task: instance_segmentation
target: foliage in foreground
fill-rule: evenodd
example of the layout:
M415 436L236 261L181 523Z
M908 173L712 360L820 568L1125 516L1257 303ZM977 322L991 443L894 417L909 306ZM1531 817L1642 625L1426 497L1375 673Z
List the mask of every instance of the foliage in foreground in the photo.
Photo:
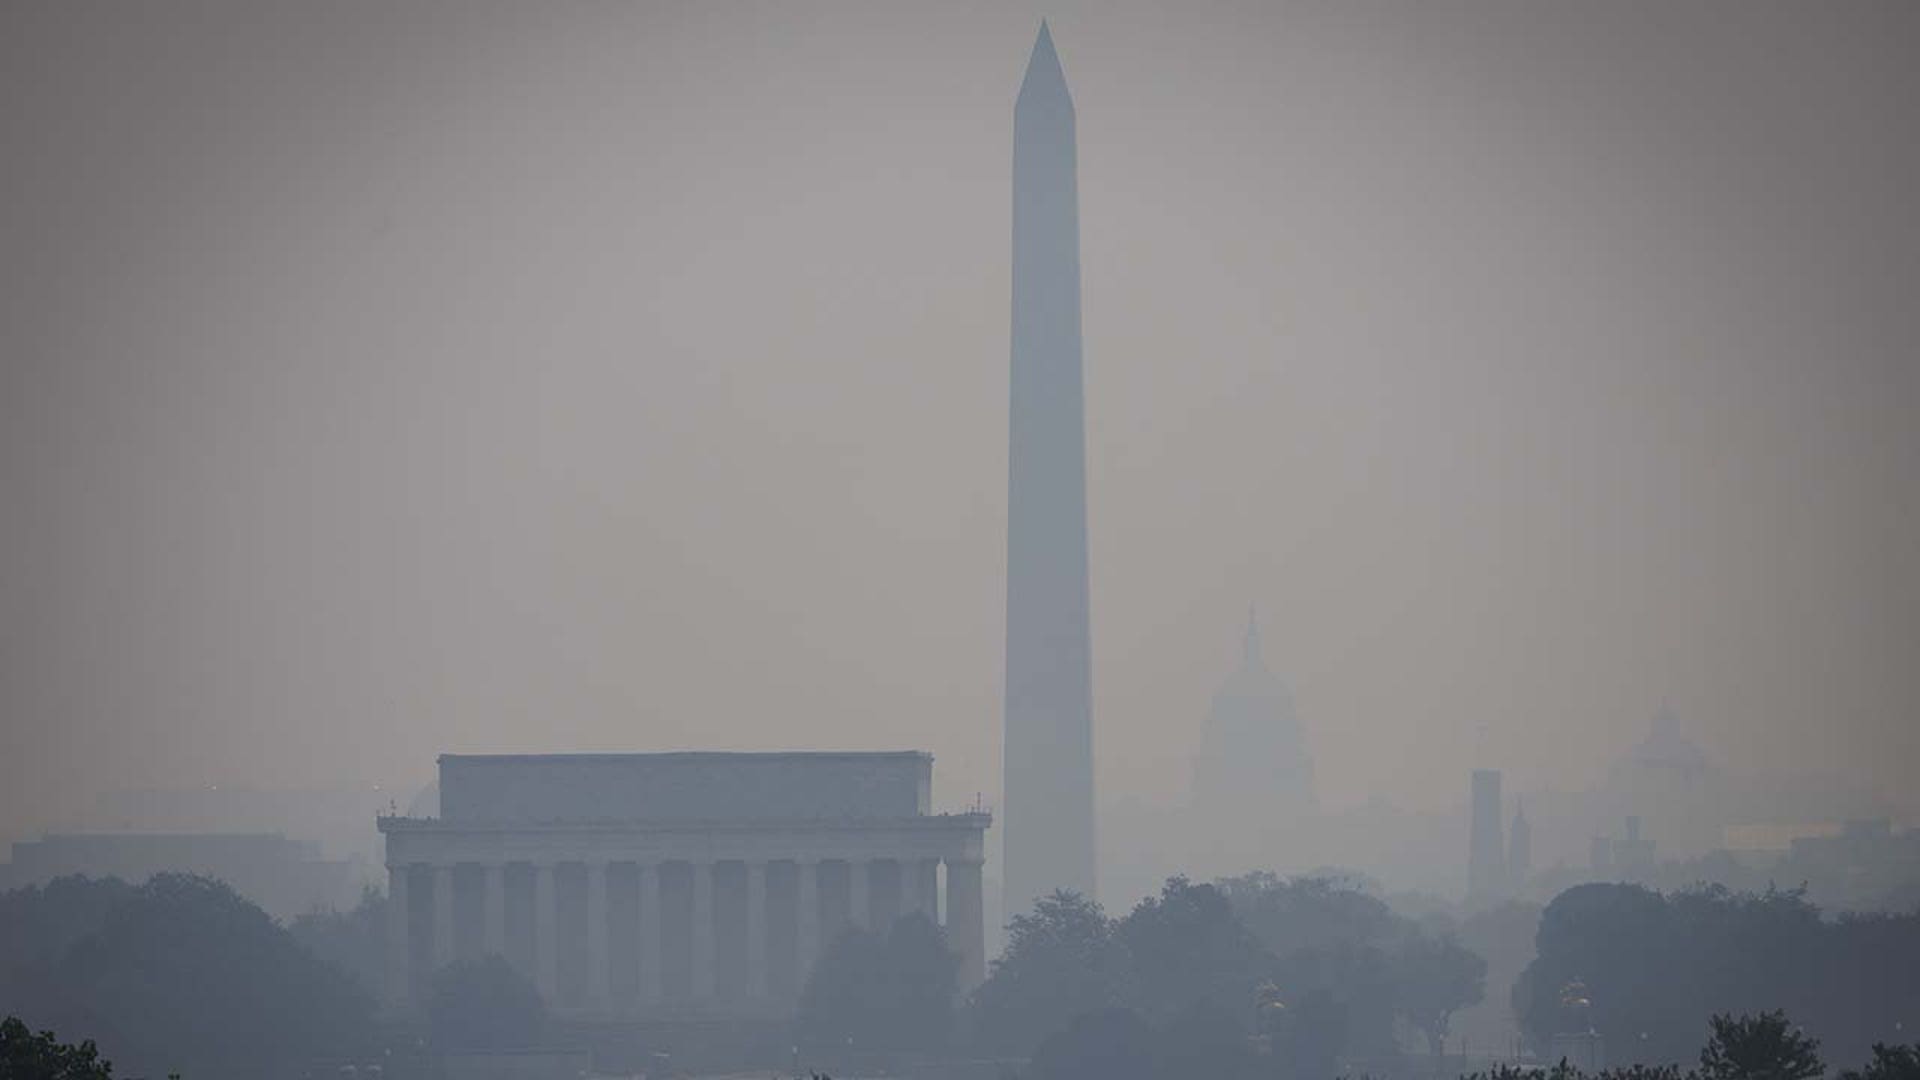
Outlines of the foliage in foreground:
M1734 1016L1721 1014L1711 1017L1709 1039L1698 1055L1698 1069L1684 1071L1677 1065L1633 1065L1586 1074L1564 1061L1549 1069L1505 1067L1467 1075L1460 1080L1810 1080L1825 1075L1826 1068L1819 1054L1819 1042L1796 1027L1781 1010ZM1837 1080L1920 1080L1920 1046L1873 1045L1871 1061L1862 1069L1839 1071Z
M95 1044L90 1040L74 1045L60 1043L52 1031L32 1032L18 1017L8 1016L0 1024L0 1078L7 1080L111 1080L111 1063L100 1058Z

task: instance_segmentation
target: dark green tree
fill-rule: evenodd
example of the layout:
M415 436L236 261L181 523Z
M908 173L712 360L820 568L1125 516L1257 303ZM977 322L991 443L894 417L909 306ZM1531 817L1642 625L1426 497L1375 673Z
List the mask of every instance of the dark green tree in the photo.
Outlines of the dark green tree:
M427 1011L432 1041L440 1049L516 1049L542 1045L546 1022L545 1005L536 987L500 956L490 955L483 958L457 961L438 970L433 977Z
M1441 1055L1453 1012L1483 1000L1487 962L1449 935L1437 938L1418 935L1403 940L1391 958L1396 1009L1400 1016L1426 1037L1430 1053Z
M1349 1041L1350 1008L1325 989L1314 989L1283 1005L1270 1029L1271 1053L1281 1075L1292 1080L1320 1080L1341 1075L1337 1060Z
M360 986L370 994L379 992L384 980L386 901L384 894L370 887L364 890L358 904L348 911L318 910L296 917L288 928L293 937L321 960L353 977Z
M1303 948L1323 948L1339 942L1381 944L1404 936L1410 928L1384 901L1366 891L1354 879L1327 875L1301 876L1284 879L1264 870L1215 883L1242 922L1274 956L1283 957Z
M27 1001L58 1030L85 1030L130 1072L160 1075L177 1070L198 1080L252 1077L293 1059L361 1053L373 1039L373 1000L349 978L317 960L267 914L216 880L164 873L135 888L95 881L73 898L81 907L102 899L95 926L71 939L53 960L42 956L7 974L0 1006Z
M1168 879L1159 895L1144 898L1115 928L1115 935L1125 947L1135 973L1132 987L1146 1017L1162 1021L1203 1002L1246 1012L1249 1020L1257 999L1257 988L1273 974L1272 958L1235 915L1225 895L1216 886L1193 883L1181 876Z
M1249 1039L1246 1031L1233 1012L1211 1002L1201 1001L1186 1007L1156 1033L1156 1062L1158 1074L1171 1080L1202 1078L1209 1080L1256 1080L1266 1072Z
M842 935L816 963L802 997L797 1023L802 1041L812 1046L853 1047L857 1050L930 1051L945 1045L951 1031L958 962L938 927L918 912L897 920L885 938L854 929Z
M0 1024L0 1080L111 1080L111 1063L100 1058L94 1042L89 1040L73 1045L60 1043L52 1031L32 1032L22 1020L9 1015Z
M1717 886L1700 886L1664 895L1633 885L1592 884L1566 890L1543 909L1536 938L1537 955L1514 985L1513 1009L1535 1051L1545 1051L1553 1033L1594 1028L1615 1048L1632 1046L1635 1059L1650 1063L1689 1060L1699 1048L1698 1033L1712 1016L1782 1008L1820 1041L1827 1055L1844 1062L1865 1060L1873 1043L1891 1041L1913 1019L1920 995L1920 913L1822 917L1798 889L1740 893Z
M1717 1013L1710 1019L1710 1038L1698 1057L1702 1080L1811 1080L1822 1075L1825 1067L1818 1054L1819 1042L1793 1027L1782 1010L1736 1017Z
M74 943L100 929L109 911L132 896L136 889L117 878L91 878L76 875L57 878L45 884L0 893L0 996L17 977L32 983L40 983Z
M915 912L896 920L885 941L881 979L888 992L887 1020L892 1035L881 1043L904 1049L932 1050L945 1046L951 1037L958 984L958 957L949 947L943 931L924 914Z
M1920 1080L1920 1044L1900 1046L1877 1043L1872 1046L1872 1058L1861 1070L1843 1070L1839 1075L1839 1080Z
M1279 961L1274 981L1283 1002L1292 1010L1309 1002L1322 1019L1322 1029L1305 1035L1317 1061L1323 1055L1360 1055L1377 1058L1398 1054L1394 1031L1397 1001L1392 960L1381 945L1345 941L1318 948L1299 949ZM1325 1043L1333 1037L1330 1049Z
M1536 956L1513 987L1513 1011L1536 1050L1545 1054L1553 1034L1594 1027L1614 1046L1636 1044L1655 1061L1679 1061L1697 1049L1697 1025L1706 1020L1706 1010L1685 1017L1677 973L1660 959L1681 947L1669 911L1661 895L1636 885L1595 884L1578 886L1561 893L1542 912L1536 936ZM1588 988L1584 1006L1573 1005L1563 989L1578 982Z
M851 1045L864 1049L881 1032L876 1018L887 1007L882 979L884 943L878 935L853 927L837 937L815 962L802 994L797 1017L799 1040L806 1045L836 1047Z
M974 1037L991 1052L1023 1056L1033 1054L1043 1039L1066 1028L1073 1017L1120 1007L1132 999L1130 967L1126 952L1114 934L1114 925L1097 903L1078 894L1061 891L1039 900L1032 912L1015 916L1009 925L1006 946L993 965L989 978L973 994L968 1004Z
M1031 1080L1159 1080L1158 1039L1146 1021L1130 1008L1107 1008L1077 1016L1061 1030L1045 1038L1033 1056L1028 1074Z

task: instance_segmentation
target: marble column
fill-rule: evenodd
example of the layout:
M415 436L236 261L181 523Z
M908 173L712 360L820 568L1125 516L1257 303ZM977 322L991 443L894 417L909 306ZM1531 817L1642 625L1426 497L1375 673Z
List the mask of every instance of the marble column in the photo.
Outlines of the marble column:
M923 910L924 902L920 889L921 883L917 870L919 864L917 860L909 858L902 858L897 861L899 883L898 916L903 917L910 913Z
M715 994L715 963L713 901L713 864L709 862L692 863L692 997L697 1001L710 1001Z
M766 862L749 860L746 864L747 907L746 914L746 949L747 995L752 1000L763 1000L768 994Z
M799 987L804 988L820 950L821 920L819 897L819 862L812 860L802 860L796 863L797 878L796 887L796 974Z
M591 861L586 864L586 892L585 915L587 923L587 965L588 971L587 1002L589 1009L605 1011L610 1004L609 976L606 862Z
M552 863L534 864L534 899L535 913L534 956L537 987L551 1010L558 1004L558 925L556 891L556 866Z
M921 899L921 911L933 924L940 925L939 865L940 859L920 859L910 864L917 868L918 878L918 892Z
M448 862L433 866L431 891L433 930L433 966L436 971L452 962L454 958L454 907L453 902L454 880L454 866Z
M502 957L506 956L505 897L505 874L506 868L504 864L489 864L483 867L483 952Z
M870 908L869 865L866 859L849 860L849 919L853 926L860 929L871 929Z
M663 954L659 868L657 864L647 863L639 865L639 908L640 996L643 1004L657 1004L662 998L662 964Z
M388 991L390 999L396 1006L405 1007L411 1000L411 954L409 938L409 865L389 865L386 955L388 970Z
M982 874L982 860L951 859L947 859L947 891L946 902L948 917L946 931L950 947L960 956L959 987L963 994L985 980L984 918Z

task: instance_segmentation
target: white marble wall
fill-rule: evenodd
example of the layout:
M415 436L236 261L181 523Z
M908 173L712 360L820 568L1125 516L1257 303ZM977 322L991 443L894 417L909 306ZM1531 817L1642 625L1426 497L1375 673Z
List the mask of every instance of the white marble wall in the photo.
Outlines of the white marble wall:
M383 818L389 873L389 981L395 1004L416 1005L429 991L432 972L464 955L498 953L524 968L557 1014L611 1016L676 1011L771 1014L790 1007L815 959L845 925L883 931L882 918L917 911L944 925L951 946L960 957L963 989L980 982L985 972L981 852L985 815L953 815L839 826L680 829L592 826L501 829L401 818ZM946 865L944 904L937 885L940 865Z

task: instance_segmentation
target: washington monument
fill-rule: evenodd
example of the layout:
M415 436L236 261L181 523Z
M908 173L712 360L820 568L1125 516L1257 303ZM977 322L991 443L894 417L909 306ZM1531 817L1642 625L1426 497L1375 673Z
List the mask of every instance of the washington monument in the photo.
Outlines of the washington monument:
M1050 34L1043 22L1016 103L1013 159L1010 450L1004 758L1004 898L1007 915L1025 912L1036 898L1063 887L1094 896L1095 870L1090 651L1079 257L1074 108Z

